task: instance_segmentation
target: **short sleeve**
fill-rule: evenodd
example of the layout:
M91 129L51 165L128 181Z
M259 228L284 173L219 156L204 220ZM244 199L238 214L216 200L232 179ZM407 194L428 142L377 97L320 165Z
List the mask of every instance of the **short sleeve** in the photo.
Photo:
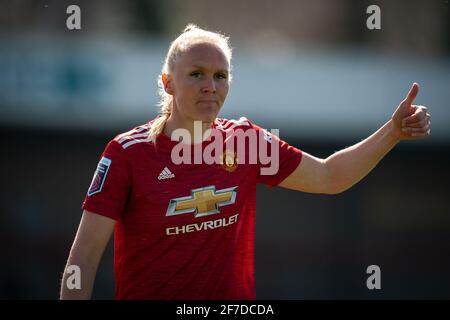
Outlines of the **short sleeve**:
M120 219L126 206L128 200L131 183L131 171L127 160L124 154L124 150L117 141L113 140L109 142L101 156L90 185L82 205L82 209L96 213L110 218L116 220Z
M261 128L253 123L252 125L258 132L258 142L259 154L257 179L257 183L261 183L271 187L278 185L296 169L300 163L302 158L302 150L290 145L285 141L279 138L277 134Z

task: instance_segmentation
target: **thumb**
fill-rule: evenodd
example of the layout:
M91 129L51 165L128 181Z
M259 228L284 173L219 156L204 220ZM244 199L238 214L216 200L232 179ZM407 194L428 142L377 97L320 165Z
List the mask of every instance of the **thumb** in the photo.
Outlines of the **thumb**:
M408 104L412 104L417 95L419 90L419 86L418 83L414 82L404 101L408 103Z

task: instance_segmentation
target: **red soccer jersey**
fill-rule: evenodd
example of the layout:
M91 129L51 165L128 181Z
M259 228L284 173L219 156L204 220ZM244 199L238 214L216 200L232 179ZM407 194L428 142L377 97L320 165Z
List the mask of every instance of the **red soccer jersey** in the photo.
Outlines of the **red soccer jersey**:
M254 272L254 243L256 184L261 183L271 186L279 184L297 167L301 160L302 152L243 118L237 120L216 119L212 126L226 136L238 129L264 132L264 142L270 150L271 144L277 143L279 147L279 171L273 175L262 175L260 169L265 166L259 162L253 164L231 157L223 164L173 164L171 156L172 150L178 143L161 133L153 143L146 139L152 121L116 137L109 142L103 153L82 208L116 220L114 239L114 264L116 283L116 299L255 299ZM212 142L205 141L201 145L205 147ZM246 151L250 150L247 142Z

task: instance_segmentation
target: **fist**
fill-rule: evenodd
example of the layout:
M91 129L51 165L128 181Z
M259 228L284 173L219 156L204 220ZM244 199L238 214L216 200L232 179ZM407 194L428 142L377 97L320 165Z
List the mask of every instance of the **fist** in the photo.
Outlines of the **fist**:
M419 87L417 83L413 83L412 87L404 100L399 105L391 118L396 136L401 140L414 140L428 137L430 134L430 127L431 123L430 118L430 114L425 106L415 105L413 103L419 91Z

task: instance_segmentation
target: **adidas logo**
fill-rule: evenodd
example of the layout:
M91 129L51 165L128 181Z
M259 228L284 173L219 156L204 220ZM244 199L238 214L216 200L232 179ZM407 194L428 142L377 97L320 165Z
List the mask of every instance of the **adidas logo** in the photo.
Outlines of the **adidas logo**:
M175 176L166 166L161 172L158 177L158 180L162 180L166 179L175 178Z

